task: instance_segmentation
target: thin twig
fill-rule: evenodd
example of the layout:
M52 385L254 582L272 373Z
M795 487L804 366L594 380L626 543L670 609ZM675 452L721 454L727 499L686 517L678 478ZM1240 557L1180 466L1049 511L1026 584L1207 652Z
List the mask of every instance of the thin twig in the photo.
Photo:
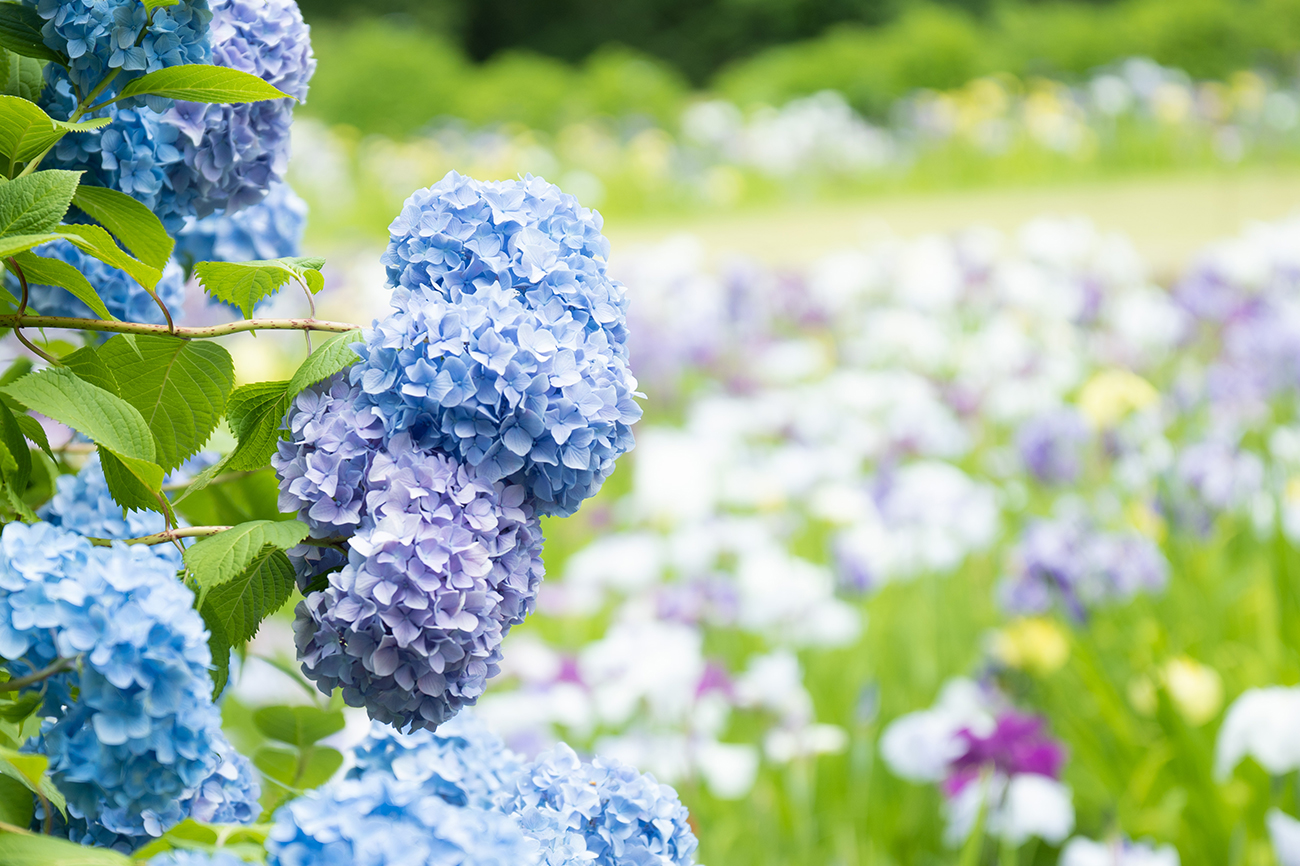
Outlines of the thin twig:
M257 473L260 470L250 470L246 471L238 471L219 474L208 482L210 486L231 482ZM193 480L188 481L164 484L161 488L163 492L173 492L188 489Z
M0 684L0 693L16 692L28 687L44 681L58 674L71 669L75 666L75 659L60 658L47 667L21 678L13 679Z
M6 262L18 278L21 288L21 297L15 320L20 322L24 319L29 297L29 287L23 270L13 257L9 257ZM61 362L38 347L22 334L21 326L16 324L13 328L15 335L22 344L39 357L56 366L62 366Z
M52 328L101 332L172 336L188 339L210 339L251 331L312 331L343 333L361 329L357 324L310 319L248 319L215 326L199 327L176 327L174 331L163 325L70 317L36 316L7 314L0 316L0 327L18 328L23 327Z
M201 526L197 527L184 527L168 530L143 537L128 539L108 539L91 537L87 539L95 546L108 547L116 543L124 543L130 545L151 545L167 544L182 538L204 538L213 536L232 528L231 526Z

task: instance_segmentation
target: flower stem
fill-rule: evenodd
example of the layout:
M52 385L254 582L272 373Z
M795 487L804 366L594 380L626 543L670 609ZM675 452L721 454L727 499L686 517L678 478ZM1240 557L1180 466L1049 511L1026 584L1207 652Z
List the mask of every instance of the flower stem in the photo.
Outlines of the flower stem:
M129 545L151 545L167 544L182 538L204 538L213 536L232 528L231 526L201 526L197 527L183 527L169 530L142 537L130 539L108 539L91 537L87 539L95 546L107 547L119 542L125 543Z
M16 692L28 687L44 681L58 674L71 669L75 666L75 659L60 658L47 667L21 678L13 679L0 684L0 693Z
M12 256L6 260L8 266L18 279L21 287L21 297L18 309L15 315L20 320L24 317L29 298L29 285L22 269ZM62 366L61 362L41 349L31 342L22 334L20 326L14 325L14 334L22 344L39 357L56 366Z
M69 317L39 316L9 314L0 316L0 327L18 328L23 327L51 328L116 333L174 336L186 339L211 339L244 332L271 330L342 333L359 330L361 326L351 323L318 320L311 318L289 319L248 319L216 326L200 327L179 327L171 329L163 325Z

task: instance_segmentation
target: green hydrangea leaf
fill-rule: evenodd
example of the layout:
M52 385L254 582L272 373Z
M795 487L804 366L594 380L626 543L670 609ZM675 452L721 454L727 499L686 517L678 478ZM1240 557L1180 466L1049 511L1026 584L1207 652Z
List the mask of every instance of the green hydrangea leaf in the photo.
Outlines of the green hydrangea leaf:
M352 344L362 340L362 333L359 329L335 335L323 343L313 351L295 373L290 381L287 391L287 396L289 403L303 390L326 379L358 362L359 358Z
M259 709L253 715L253 723L261 733L271 739L301 748L313 745L320 740L342 730L346 724L342 711L328 711L310 706L271 706Z
M110 320L115 319L106 307L95 288L83 274L69 263L57 259L42 257L31 251L16 254L13 258L22 270L25 278L30 285L41 285L58 286L66 289L85 304L98 318Z
M130 866L134 861L112 849L88 847L56 837L36 834L2 833L0 837L0 862L8 866Z
M282 521L256 520L240 524L216 535L200 540L186 549L184 557L186 565L200 591L200 610L210 590L234 580L244 574L268 545L286 551L303 541L309 534L308 525L296 520Z
M81 379L70 369L63 367L32 373L4 387L3 392L29 409L39 412L84 434L100 446L102 463L111 494L118 503L131 510L158 510L168 512L166 504L158 500L165 471L155 463L154 438L146 421L138 409L120 397Z
M66 214L80 181L81 172L49 170L14 179L0 186L0 236L8 238L51 233ZM13 98L0 96L0 147L4 146L4 140L12 131L4 126L3 101Z
M174 469L200 449L209 438L226 409L226 402L234 383L234 365L230 354L218 344L210 341L190 341L162 335L136 335L132 342L116 336L98 349L98 354L116 380L121 397L139 411L151 430L156 446L156 462L166 470Z
M125 272L152 293L162 276L161 270L138 260L121 250L109 232L97 225L82 225L68 226L57 226L56 233L91 255Z
M230 648L244 644L255 636L261 623L289 600L295 585L294 569L286 554L278 545L269 543L261 548L238 576L209 590L202 602L200 612L212 635L210 641L215 669L213 673L214 695L220 695L228 677Z
M219 262L198 262L193 271L206 292L213 298L237 306L246 318L252 317L255 305L261 300L274 294L292 281L299 280L314 294L323 287L323 276L319 273L325 262L322 258L295 257L237 263Z
M42 31L45 21L34 8L11 2L0 3L0 46L20 56L45 61L52 61L66 65L69 59L61 53L47 46L43 40Z
M287 381L254 383L240 388L232 393L227 409L228 422L238 441L238 445L226 461L226 468L232 471L249 471L264 468L275 452L280 430L289 404Z
M133 255L149 266L162 270L170 259L175 244L158 218L149 208L130 196L116 190L101 187L83 186L77 190L72 203L109 231L129 249Z
M199 64L185 64L160 69L129 82L118 95L122 98L149 95L193 102L224 104L242 103L290 97L256 75L229 68Z
M0 53L4 59L0 64L0 94L17 97L34 102L39 98L44 86L43 61L33 58L19 55L0 47Z

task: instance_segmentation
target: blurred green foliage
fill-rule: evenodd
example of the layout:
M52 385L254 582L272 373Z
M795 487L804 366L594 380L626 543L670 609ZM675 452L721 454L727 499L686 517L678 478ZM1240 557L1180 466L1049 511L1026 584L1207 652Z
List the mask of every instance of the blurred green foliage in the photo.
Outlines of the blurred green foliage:
M1300 3L1295 0L1129 0L1104 7L1074 3L1004 4L988 19L976 19L958 10L917 4L886 27L841 26L814 40L783 46L723 69L714 80L713 89L743 105L757 103L776 104L823 89L839 89L860 112L879 116L897 97L919 87L950 88L978 76L1002 71L1017 75L1049 74L1071 78L1122 57L1146 56L1200 78L1222 78L1239 69L1260 67L1288 73L1300 51Z
M577 67L549 57L521 52L507 52L484 64L472 64L445 36L385 20L366 20L350 26L316 26L312 36L320 62L305 112L334 123L348 123L364 131L399 136L415 131L436 117L456 117L474 126L511 122L549 131L598 113L618 116L643 114L659 125L674 125L688 89L685 79L664 63L617 46L598 50ZM402 83L397 87L375 87L377 80Z
M678 30L656 28L648 9L669 9L667 0L606 4L608 14L580 18L632 20L642 14L646 38L625 40L636 48L599 43L575 32L552 46L549 33L578 26L575 10L587 0L572 0L544 16L519 0L493 0L463 8L449 0L379 0L365 9L379 16L345 19L339 0L311 0L304 4L315 21L314 39L321 62L306 111L323 119L393 136L407 135L439 117L457 117L474 126L514 122L548 132L593 115L640 116L671 130L691 92L691 76L703 68L668 49ZM1261 67L1288 74L1300 52L1300 0L1124 0L1107 4L1075 2L1006 2L980 16L951 5L909 4L885 25L841 24L814 38L773 47L721 68L709 88L743 106L776 104L825 89L839 90L864 114L881 117L897 98L917 88L952 88L989 72L1074 77L1119 58L1142 55L1200 77L1221 78L1236 70ZM822 13L880 6L879 0L837 0L823 4L800 0L718 0L696 4L701 24L681 31L681 46L698 37L697 50L712 38L707 21L733 21L732 5L773 17L783 9L793 29L754 27L766 35L738 40L712 57L811 27ZM513 1L521 12L512 25L529 30L535 37L495 51L487 62L472 60L487 49L467 38L486 9L504 10ZM382 15L409 7L413 15ZM695 20L666 13L673 21Z

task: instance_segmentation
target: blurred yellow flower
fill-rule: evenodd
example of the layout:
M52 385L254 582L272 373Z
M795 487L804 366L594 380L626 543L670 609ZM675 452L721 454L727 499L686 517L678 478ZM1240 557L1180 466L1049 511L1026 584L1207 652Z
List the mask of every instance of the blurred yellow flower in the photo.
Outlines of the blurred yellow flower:
M1126 510L1127 517L1132 526L1143 535L1158 543L1165 539L1167 532L1167 524L1163 517L1152 508L1148 501L1136 500L1129 504Z
M1216 716L1223 703L1223 685L1220 675L1213 669L1187 656L1181 656L1170 660L1163 666L1162 675L1167 691L1179 711L1190 724L1197 726L1204 724Z
M1010 667L1026 671L1037 676L1046 676L1060 669L1069 658L1069 644L1065 633L1054 621L1045 618L1032 617L1016 620L994 634L991 651L999 660Z
M1111 427L1131 412L1149 406L1158 399L1159 394L1149 382L1134 373L1120 369L1111 369L1098 372L1085 383L1078 397L1079 409L1095 427L1102 429Z

